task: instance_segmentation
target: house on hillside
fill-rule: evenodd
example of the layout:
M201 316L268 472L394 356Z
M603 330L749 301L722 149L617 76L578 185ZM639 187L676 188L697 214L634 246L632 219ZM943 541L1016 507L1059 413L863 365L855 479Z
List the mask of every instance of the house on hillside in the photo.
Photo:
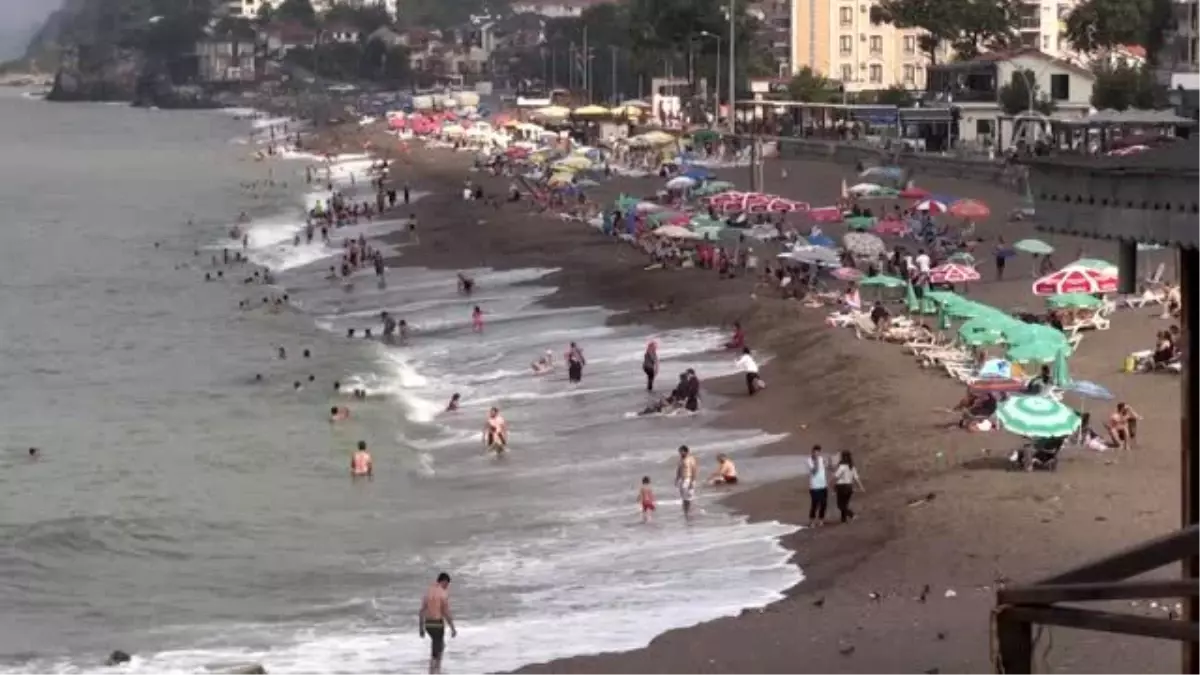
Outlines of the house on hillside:
M989 145L997 149L1009 147L1021 116L1011 117L1004 112L1000 99L1000 91L1017 73L1030 72L1039 97L1048 98L1055 106L1055 117L1062 120L1086 117L1091 107L1090 100L1096 77L1088 70L1033 49L1023 49L988 53L967 61L955 61L927 67L926 102L936 105L950 106L958 111L957 134L959 141L971 145Z
M533 14L548 18L564 18L579 17L585 9L595 5L602 4L611 0L513 0L510 6L512 12L518 14Z
M211 36L199 41L195 46L197 77L200 82L206 84L227 84L255 82L257 78L256 44L253 39L230 35L226 36Z

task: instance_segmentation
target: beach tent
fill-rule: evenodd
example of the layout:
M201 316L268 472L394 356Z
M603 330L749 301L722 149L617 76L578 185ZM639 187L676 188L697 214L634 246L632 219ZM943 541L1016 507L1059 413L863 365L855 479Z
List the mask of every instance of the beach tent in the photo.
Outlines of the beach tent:
M601 106L595 105L587 105L575 109L572 113L574 116L581 117L597 117L608 116L612 114L610 110Z

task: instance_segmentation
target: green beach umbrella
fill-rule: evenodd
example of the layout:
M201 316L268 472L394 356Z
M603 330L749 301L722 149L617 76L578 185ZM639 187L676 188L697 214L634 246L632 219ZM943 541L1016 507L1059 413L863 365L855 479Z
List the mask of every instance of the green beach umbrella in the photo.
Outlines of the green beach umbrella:
M1023 252L1036 255L1047 255L1054 252L1054 248L1046 242L1036 239L1025 239L1017 242L1013 245L1013 249Z
M1058 353L1052 365L1051 372L1052 380L1056 387L1066 387L1071 381L1068 366L1066 349L1062 349Z
M721 133L707 129L703 129L693 132L692 137L693 141L701 143L706 143L716 141L721 138Z
M1047 298L1047 306L1054 309L1069 308L1082 308L1093 309L1102 305L1103 301L1090 294L1082 293L1070 293L1051 296Z
M963 299L958 294L951 291L927 291L924 296L939 304L944 304L948 302L954 302Z
M1018 435L1035 438L1056 438L1068 436L1077 430L1080 424L1080 418L1071 408L1049 397L1043 396L1014 396L1001 403L997 410L997 418L1005 430Z
M942 305L938 313L938 324L939 330L948 330L950 327L950 317L946 310L946 306Z
M899 278L886 275L877 275L866 277L858 282L860 287L869 287L871 286L885 288L899 288L905 286L908 282ZM915 293L912 301L915 306Z
M722 229L727 226L723 220L711 218L709 216L701 214L693 217L690 222L690 226L694 229L699 229L718 228Z
M641 201L638 198L632 197L622 194L616 199L615 204L618 210L624 211L634 207Z
M1080 267L1097 271L1116 273L1118 269L1116 265L1107 261L1101 259L1087 258L1082 258L1071 263L1068 267Z
M960 326L959 335L960 339L968 345L973 347L997 345L1005 341L1004 334L996 330L980 330L963 332Z
M1052 362L1068 347L1062 342L1052 342L1045 340L1034 339L1034 340L1021 342L1011 346L1007 353L1009 360L1016 363L1029 364L1043 364Z
M857 231L869 231L873 226L876 220L872 217L864 216L856 216L845 219L845 223L849 229Z

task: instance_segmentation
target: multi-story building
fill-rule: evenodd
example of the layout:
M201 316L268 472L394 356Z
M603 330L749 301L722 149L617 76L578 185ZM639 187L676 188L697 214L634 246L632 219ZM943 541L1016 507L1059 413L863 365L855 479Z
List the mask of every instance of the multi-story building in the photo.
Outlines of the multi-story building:
M584 10L594 5L601 4L611 0L513 0L510 6L512 12L518 14L533 14L549 18L568 18L580 16Z
M1174 24L1168 33L1158 60L1159 80L1173 90L1195 91L1200 89L1200 8L1200 2L1196 0L1174 0Z
M759 40L756 45L763 44L768 45L773 59L779 66L781 76L791 72L791 35L792 15L791 0L752 0L747 12L759 22L760 28Z
M263 5L273 10L280 5L283 0L225 0L223 5L225 12L229 15L249 18L254 17L258 14ZM398 0L310 0L317 13L326 12L334 3L348 4L361 7L372 5L379 5L384 7L392 17L396 16Z
M899 86L916 90L924 88L927 57L921 50L918 41L920 30L900 29L888 24L876 24L870 19L876 0L792 0L790 72L794 74L802 68L807 67L841 83L847 92L878 90Z

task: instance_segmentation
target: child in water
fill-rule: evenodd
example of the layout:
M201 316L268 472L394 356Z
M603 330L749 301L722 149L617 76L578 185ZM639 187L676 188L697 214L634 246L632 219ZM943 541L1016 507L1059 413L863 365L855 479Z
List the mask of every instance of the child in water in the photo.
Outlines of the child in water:
M638 502L640 503L643 523L649 523L655 510L655 499L650 485L651 481L649 476L643 476L641 483L642 483L638 494Z
M475 306L472 311L471 317L472 323L472 330L476 333L482 333L484 325L483 317L483 313L479 306Z

